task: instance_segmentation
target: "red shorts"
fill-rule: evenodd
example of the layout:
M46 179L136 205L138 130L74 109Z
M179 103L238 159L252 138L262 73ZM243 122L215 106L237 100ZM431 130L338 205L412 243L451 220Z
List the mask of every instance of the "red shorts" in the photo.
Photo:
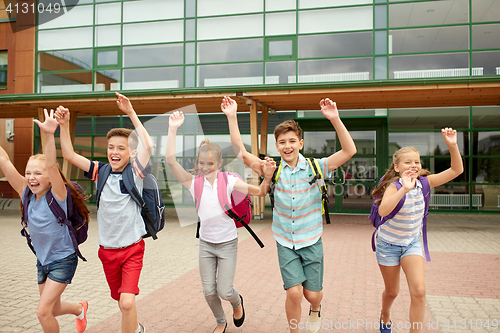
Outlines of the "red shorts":
M103 265L103 269L109 286L111 291L111 296L113 299L119 301L121 293L139 294L138 282L143 265L143 260L145 248L145 242L141 239L140 241L125 248L115 249L108 249L101 247L99 248L98 255Z

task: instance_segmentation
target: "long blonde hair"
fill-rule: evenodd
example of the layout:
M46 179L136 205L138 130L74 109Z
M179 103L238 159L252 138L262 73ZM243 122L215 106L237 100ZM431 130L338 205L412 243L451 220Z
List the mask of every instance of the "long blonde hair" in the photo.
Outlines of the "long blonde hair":
M221 162L222 160L222 152L221 148L218 144L210 142L208 139L204 139L200 144L197 154L194 166L190 171L195 175L199 174L200 172L198 164L199 164L199 157L200 153L204 153L208 152L210 154L212 162L215 164ZM220 164L219 167L220 169Z
M393 155L393 160L390 167L383 177L383 179L379 185L372 193L373 198L378 198L374 201L379 205L385 192L389 185L393 183L393 182L401 177L397 171L396 173L394 166L400 162L401 155L408 153L414 152L419 153L417 149L413 147L404 147L396 151ZM431 173L426 169L421 169L418 177L423 176L427 176Z

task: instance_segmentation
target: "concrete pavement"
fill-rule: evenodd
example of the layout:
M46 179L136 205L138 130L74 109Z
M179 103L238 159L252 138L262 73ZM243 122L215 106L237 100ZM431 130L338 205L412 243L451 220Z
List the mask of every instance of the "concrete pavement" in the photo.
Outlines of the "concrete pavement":
M432 261L426 264L427 307L424 327L426 332L500 332L500 217L496 215L447 215L436 214L429 217L429 243ZM198 242L195 236L195 224L180 228L175 210L167 209L167 223L158 240L147 239L144 266L140 282L141 291L137 298L138 315L148 332L213 332L215 321L202 295L198 267ZM375 332L380 309L380 296L383 289L383 282L370 245L372 227L365 215L331 215L332 225L325 225L323 238L325 258L324 295L322 307L323 328L319 332ZM275 243L271 234L271 213L266 211L266 219L258 221L254 220L251 225L267 247L261 250L244 229L240 229L240 242L235 286L244 297L247 319L241 328L233 327L229 302L223 303L229 323L227 332L288 332L284 308L285 295L279 271ZM36 280L36 260L20 234L20 219L18 210L0 210L0 217L0 287L0 332L42 332L36 316L36 306L39 298ZM80 261L73 282L63 294L63 301L76 302L87 300L89 304L87 333L120 332L120 317L117 303L110 298L102 267L97 255L98 241L94 207L88 239L80 248L88 262ZM407 323L410 300L405 278L402 272L400 294L394 304L392 313L395 332L408 332L403 327ZM74 315L58 317L62 332L75 332ZM305 323L308 306L304 300L302 318Z

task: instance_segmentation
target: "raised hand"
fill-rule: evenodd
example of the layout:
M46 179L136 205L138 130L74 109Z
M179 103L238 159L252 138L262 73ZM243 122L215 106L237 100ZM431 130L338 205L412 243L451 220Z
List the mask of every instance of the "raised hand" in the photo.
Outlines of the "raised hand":
M261 168L263 171L265 175L265 177L269 178L272 177L276 168L276 164L274 160L271 158L266 156L262 163L261 164Z
M237 103L231 98L227 96L224 96L224 97L221 104L221 109L226 116L232 116L236 115L237 109Z
M69 109L62 106L62 105L58 107L57 108L54 114L55 119L57 120L60 125L64 125L70 122L70 114Z
M43 132L50 134L54 134L56 130L59 125L58 121L54 118L54 110L52 109L50 110L50 114L48 114L47 109L44 109L44 113L45 119L43 123L41 123L38 119L34 119L33 121L38 124L38 125Z
M443 138L447 146L455 144L457 144L457 131L451 128L443 128L442 130Z
M411 170L406 170L401 174L401 178L403 185L404 189L408 190L408 191L414 188L418 174L415 172Z
M129 99L125 96L117 92L115 92L115 93L117 97L118 98L116 102L119 109L125 113L125 114L129 115L135 112Z
M319 104L320 105L322 114L328 119L331 120L339 117L339 113L335 102L332 101L328 98L324 99L322 99Z
M184 121L184 115L182 111L175 111L170 115L169 120L169 128L176 129L182 125Z

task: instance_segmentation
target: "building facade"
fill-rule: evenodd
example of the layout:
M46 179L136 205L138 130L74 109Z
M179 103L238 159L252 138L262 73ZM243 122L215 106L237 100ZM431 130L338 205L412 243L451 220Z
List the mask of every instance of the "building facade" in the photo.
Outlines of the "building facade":
M162 162L168 122L164 113L184 105L153 102L149 97L166 95L187 98L194 95L201 96L195 105L199 112L188 116L179 141L179 159L187 168L193 165L197 145L205 137L222 142L229 140L227 122L219 107L221 95L230 94L240 103L240 110L247 111L246 102L262 111L256 118L244 111L239 117L241 130L249 150L258 143L252 137L260 128L267 155L278 158L272 134L275 125L286 119L296 119L304 130L304 155L318 157L327 156L339 149L339 143L331 124L318 112L320 98L329 97L337 101L344 122L354 138L358 152L349 162L339 168L330 181L330 212L367 212L371 206L370 192L389 164L392 153L402 146L414 146L420 151L423 165L434 173L449 168L449 153L440 133L442 127L453 127L459 131L459 145L465 168L464 173L453 181L433 190L431 209L438 211L469 212L499 212L500 206L500 0L450 0L426 1L360 0L84 0L68 2L58 15L48 11L45 2L31 2L37 10L33 38L31 81L25 91L11 90L11 70L17 75L25 65L21 59L12 60L19 50L6 44L21 38L9 36L0 47L0 90L0 101L16 103L25 107L66 101L78 112L75 146L82 155L95 159L106 159L105 135L110 128L120 126L131 127L127 118L100 111L98 98L111 99L113 90L135 97L145 106L141 118L152 123L151 130L157 144L152 163L159 178L169 178L168 171L163 169ZM189 194L170 181L165 192L166 202L173 202L172 196L181 197L184 204L190 204ZM77 170L71 170L71 178L78 179L90 195L94 189ZM20 13L0 17L2 27L21 20ZM32 152L41 152L40 135L35 128ZM95 110L85 105L94 102ZM243 166L234 171L245 173Z

